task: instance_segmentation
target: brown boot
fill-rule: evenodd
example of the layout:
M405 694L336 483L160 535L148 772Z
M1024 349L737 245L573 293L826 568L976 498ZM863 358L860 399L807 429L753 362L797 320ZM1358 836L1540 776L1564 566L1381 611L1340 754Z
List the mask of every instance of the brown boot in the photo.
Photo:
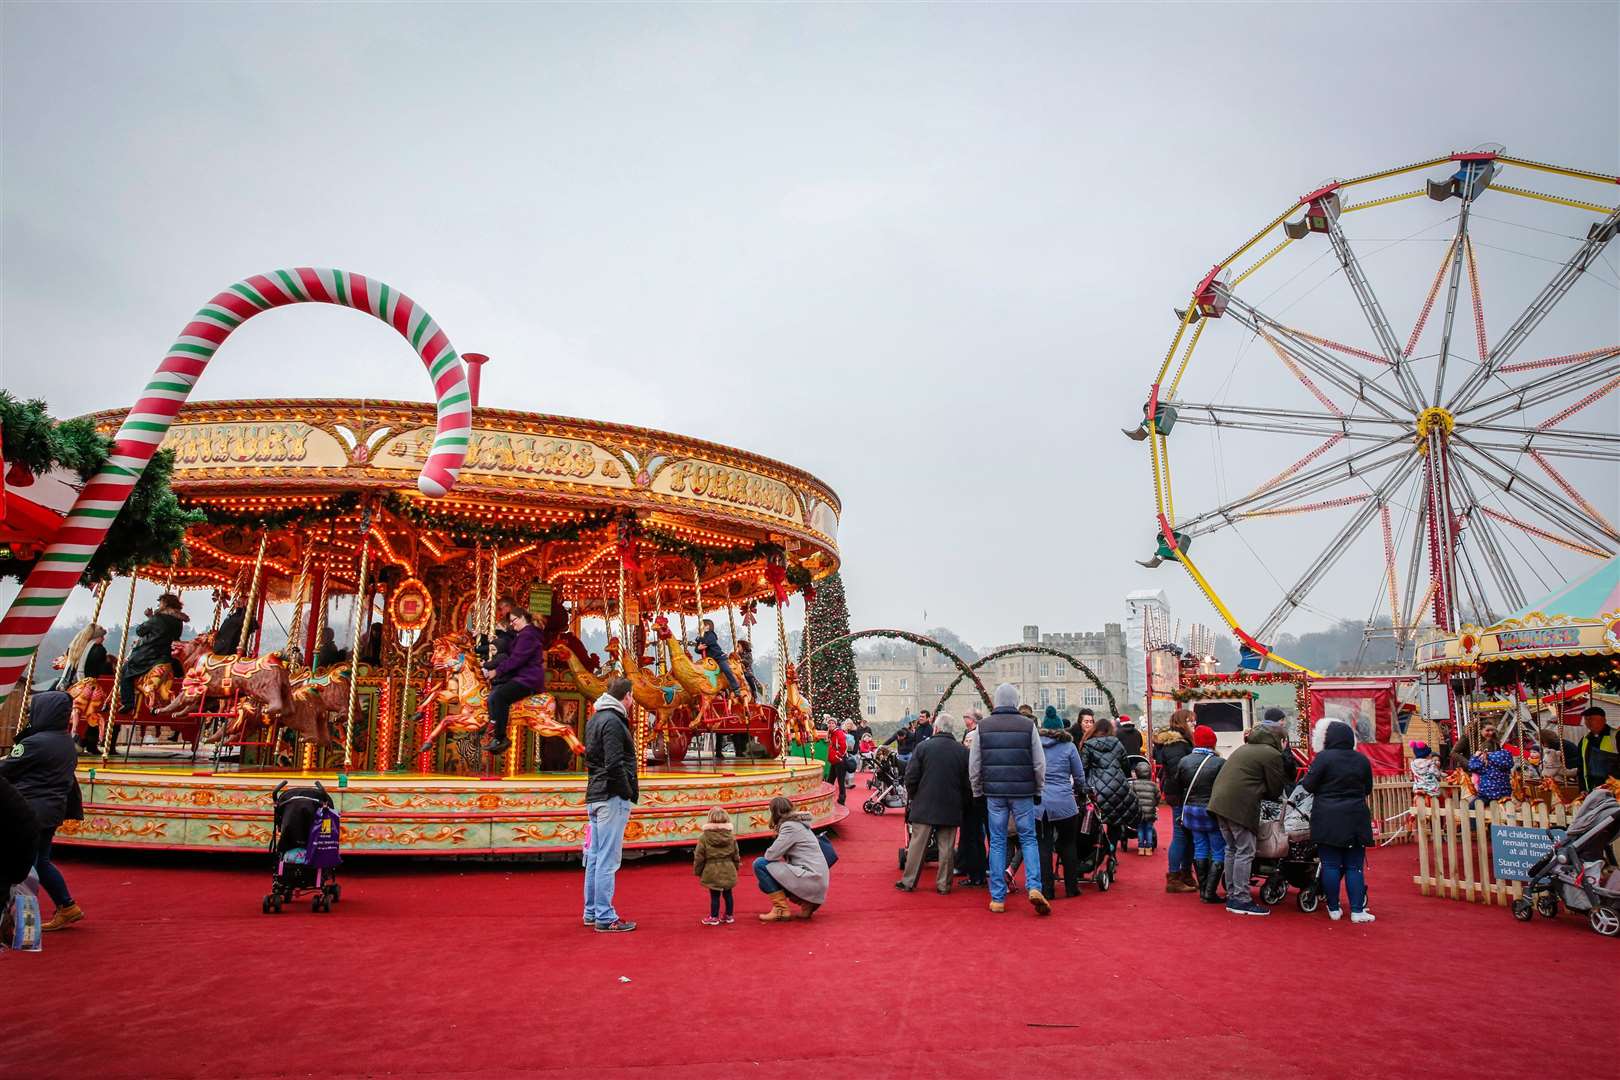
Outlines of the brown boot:
M50 920L43 924L42 931L48 931L60 930L85 918L84 911L75 903L65 907L57 908Z
M758 916L759 920L766 923L782 921L787 921L793 917L788 906L786 893L780 890L766 895L772 904L771 910Z
M1198 886L1193 882L1189 880L1190 871L1166 873L1165 888L1165 893L1180 893L1199 892Z
M793 898L793 903L800 909L796 912L792 914L794 918L802 920L809 920L821 905Z

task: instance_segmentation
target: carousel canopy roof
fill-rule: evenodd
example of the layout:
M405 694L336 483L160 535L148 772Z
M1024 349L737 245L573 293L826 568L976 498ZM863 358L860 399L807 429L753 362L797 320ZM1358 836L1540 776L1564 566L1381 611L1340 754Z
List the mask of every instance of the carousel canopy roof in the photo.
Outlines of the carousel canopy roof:
M434 438L435 411L431 403L328 399L274 399L193 403L184 406L162 445L175 453L173 488L185 504L207 511L210 522L188 531L189 565L167 574L177 585L231 588L255 563L260 538L268 537L262 573L268 595L285 598L313 556L340 592L354 589L354 554L368 535L373 564L425 579L465 577L465 567L495 552L503 581L545 581L561 588L586 609L606 608L617 597L621 547L631 535L639 568L627 583L645 610L695 610L700 588L705 609L769 594L766 562L776 556L801 581L836 569L840 502L830 487L807 472L765 457L694 438L619 424L497 409L477 408L466 462L453 495L435 501L418 496L414 480ZM104 430L115 429L124 413L110 410L92 417Z
M1509 616L1513 620L1523 620L1535 613L1564 616L1575 619L1596 619L1607 614L1620 611L1620 557L1614 557L1601 564L1587 574L1563 585L1551 593Z

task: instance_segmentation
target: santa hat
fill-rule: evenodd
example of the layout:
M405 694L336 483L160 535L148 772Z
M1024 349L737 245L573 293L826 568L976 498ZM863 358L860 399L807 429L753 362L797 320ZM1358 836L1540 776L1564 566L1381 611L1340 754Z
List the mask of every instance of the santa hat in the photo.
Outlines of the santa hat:
M1217 736L1214 730L1207 725L1200 724L1195 727L1193 735L1193 743L1196 748L1213 749L1217 746Z

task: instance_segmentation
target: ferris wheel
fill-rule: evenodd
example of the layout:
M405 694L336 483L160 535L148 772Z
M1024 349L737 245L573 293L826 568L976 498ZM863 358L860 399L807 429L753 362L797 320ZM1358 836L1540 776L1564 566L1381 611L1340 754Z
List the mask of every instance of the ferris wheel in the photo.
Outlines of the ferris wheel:
M1605 398L1620 386L1617 322L1620 282L1610 244L1620 227L1620 177L1510 157L1497 145L1317 185L1199 279L1153 377L1139 426L1125 434L1148 445L1154 480L1158 548L1143 565L1178 562L1241 641L1246 664L1306 668L1278 652L1275 640L1296 612L1364 622L1368 635L1392 636L1397 656L1409 656L1420 626L1491 625L1620 547L1620 429Z

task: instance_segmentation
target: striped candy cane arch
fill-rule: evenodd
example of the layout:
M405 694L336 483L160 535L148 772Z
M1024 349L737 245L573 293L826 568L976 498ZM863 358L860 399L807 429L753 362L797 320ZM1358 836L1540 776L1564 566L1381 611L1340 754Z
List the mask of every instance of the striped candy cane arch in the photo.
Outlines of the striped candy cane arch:
M252 276L220 292L201 308L181 332L117 432L107 465L87 483L53 540L37 562L0 624L0 701L8 696L125 502L208 363L229 335L247 320L269 309L309 302L336 304L370 314L395 328L418 353L432 380L437 411L436 437L417 482L427 496L440 497L453 488L468 448L472 410L464 368L450 341L429 314L406 295L381 282L347 271L301 267Z

